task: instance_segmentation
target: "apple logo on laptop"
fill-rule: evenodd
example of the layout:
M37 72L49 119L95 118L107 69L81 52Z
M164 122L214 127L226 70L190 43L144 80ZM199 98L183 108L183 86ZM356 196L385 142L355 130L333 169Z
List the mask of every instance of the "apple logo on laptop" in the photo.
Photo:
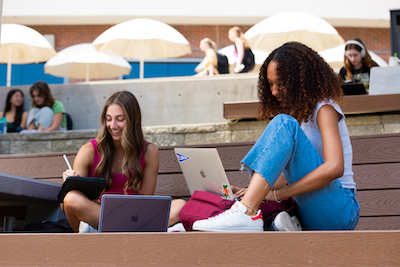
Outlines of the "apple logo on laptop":
M203 170L202 171L201 169L200 174L203 178L206 178L206 176Z
M138 222L138 215L136 214L137 215L133 215L131 218L132 222Z

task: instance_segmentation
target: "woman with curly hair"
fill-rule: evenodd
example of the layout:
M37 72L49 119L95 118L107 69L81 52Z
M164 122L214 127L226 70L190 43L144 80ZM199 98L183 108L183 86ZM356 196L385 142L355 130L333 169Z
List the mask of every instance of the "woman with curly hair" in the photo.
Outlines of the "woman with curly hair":
M261 213L259 209L260 203L264 200L280 202L284 198L294 197L303 229L324 230L349 230L355 228L359 217L359 205L355 197L356 189L352 169L352 149L344 115L339 105L342 95L340 79L317 53L303 44L293 42L285 44L271 53L260 69L258 88L261 118L266 119L272 118L262 135L242 161L242 165L252 176L249 186L241 200L236 202L230 209L214 217L194 223L193 229L209 231L262 231ZM280 212L272 223L275 230L302 230L299 221L285 212Z
M356 38L354 40L350 40L345 43L344 64L339 73L343 81L350 82L363 82L367 90L369 86L370 74L370 69L375 66L379 66L376 62L372 60L370 55L363 42L360 39Z
M73 170L66 170L63 174L64 181L68 176L99 177L105 177L107 184L104 194L131 194L153 195L155 190L159 163L159 154L158 149L155 145L144 140L141 124L141 113L139 105L134 95L126 91L119 91L110 96L105 104L100 117L102 128L97 137L81 147L76 156L74 163ZM67 193L61 206L72 228L76 232L93 232L98 226L100 211L100 200L92 201L79 191L73 190ZM174 208L186 202L173 201L170 214L170 225L179 221L178 214Z

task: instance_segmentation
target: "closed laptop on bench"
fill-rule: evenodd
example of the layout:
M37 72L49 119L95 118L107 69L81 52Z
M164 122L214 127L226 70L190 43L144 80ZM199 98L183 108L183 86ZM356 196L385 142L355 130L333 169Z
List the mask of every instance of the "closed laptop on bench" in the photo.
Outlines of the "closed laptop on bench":
M106 194L102 196L99 224L98 228L99 232L166 232L168 227L169 214L171 201L172 197L168 196L129 195L120 195Z

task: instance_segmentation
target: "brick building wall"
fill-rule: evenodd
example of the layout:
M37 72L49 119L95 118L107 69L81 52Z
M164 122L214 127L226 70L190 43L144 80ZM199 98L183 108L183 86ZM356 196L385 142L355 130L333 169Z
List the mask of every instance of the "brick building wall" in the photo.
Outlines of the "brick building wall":
M35 25L31 27L43 34L54 34L56 50L59 51L74 44L85 43L91 43L103 32L113 25L64 25L46 26ZM185 56L191 58L202 58L205 54L198 48L200 40L206 37L210 38L216 42L218 47L222 48L230 44L227 37L228 31L233 26L219 25L170 25L184 35L191 45L192 50L192 54ZM366 45L368 50L372 50L387 62L391 52L390 28L362 28L336 27L339 34L346 40L352 39L357 37L362 39ZM253 25L241 25L241 27L244 33Z

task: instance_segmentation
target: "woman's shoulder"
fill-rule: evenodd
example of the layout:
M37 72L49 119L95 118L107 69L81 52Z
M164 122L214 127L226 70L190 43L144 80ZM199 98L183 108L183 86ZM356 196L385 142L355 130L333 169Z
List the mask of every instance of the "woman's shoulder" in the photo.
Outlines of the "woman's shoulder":
M22 116L22 120L27 119L28 115L28 113L29 112L25 111L23 112L21 118Z
M216 58L216 51L211 48L208 48L206 51L206 55L211 56L215 56Z
M331 99L326 99L317 103L317 105L315 111L314 111L316 116L320 115L319 114L319 111L322 107L329 106L335 110L339 115L340 117L344 117L343 111L342 110L340 106L335 100Z
M65 109L63 104L60 101L56 100L55 100L53 105L52 108L53 112L56 113L65 113Z
M159 149L158 148L155 144L151 143L147 143L146 145L146 149L145 156L147 162L147 159L158 158L159 153Z
M56 99L55 98L53 105L54 106L64 106L62 102Z
M93 161L94 155L94 147L92 143L93 142L89 142L83 145L82 145L77 154L77 157L79 157L79 160L84 160Z
M158 151L158 148L155 144L151 143L148 142L147 144L146 155L148 151L150 154L157 153L158 153L159 149Z
M90 141L85 144L81 146L78 152L78 154L83 154L85 156L94 156L94 150L95 144L92 143L93 140Z

